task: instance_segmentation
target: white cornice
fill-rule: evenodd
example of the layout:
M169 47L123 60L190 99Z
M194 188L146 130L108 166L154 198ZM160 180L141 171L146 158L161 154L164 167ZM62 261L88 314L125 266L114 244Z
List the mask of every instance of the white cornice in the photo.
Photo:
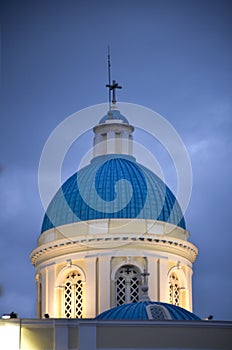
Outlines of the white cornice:
M174 254L185 258L191 262L194 262L198 254L198 250L196 246L189 242L163 235L148 234L138 237L140 236L129 234L126 238L125 234L121 235L111 235L99 234L97 235L81 236L71 239L62 239L46 243L33 250L30 256L33 265L37 265L49 259L73 253L84 252L93 253L100 250L104 251L109 250L112 252L112 257L114 254L114 250L132 249L138 251L138 256L140 251L144 256L144 252L164 252Z

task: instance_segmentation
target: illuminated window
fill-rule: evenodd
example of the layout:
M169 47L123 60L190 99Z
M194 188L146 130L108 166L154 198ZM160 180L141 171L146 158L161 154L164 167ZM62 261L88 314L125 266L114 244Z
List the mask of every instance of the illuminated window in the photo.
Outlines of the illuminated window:
M140 277L140 273L138 269L134 266L132 265L126 265L124 266L123 266L117 271L116 276L116 304L117 306L132 302L137 302L139 299L139 291Z
M171 304L179 306L180 304L180 283L178 278L176 274L174 273L172 273L169 278L169 300L170 304Z
M64 312L65 318L82 318L83 304L83 292L81 276L78 272L75 271L68 274L66 277L64 285Z

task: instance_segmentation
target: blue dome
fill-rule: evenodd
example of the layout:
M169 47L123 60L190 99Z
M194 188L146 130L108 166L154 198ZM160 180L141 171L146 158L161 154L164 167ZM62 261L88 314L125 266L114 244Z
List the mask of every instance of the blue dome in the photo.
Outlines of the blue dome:
M103 116L99 122L99 124L102 124L109 120L120 120L125 124L129 124L129 123L125 116L122 115L119 110L111 110L109 111L108 112L106 116L105 114L104 118Z
M54 227L81 221L109 218L133 218L159 220L177 225L185 229L185 221L180 207L175 197L171 191L158 176L148 169L135 161L134 157L123 155L105 155L94 158L89 165L83 168L69 178L58 191L52 200L48 208L43 221L41 233Z
M98 315L95 319L108 320L167 320L200 320L200 318L194 314L180 307L173 305L165 303L148 301L141 301L141 302L126 304L110 309Z

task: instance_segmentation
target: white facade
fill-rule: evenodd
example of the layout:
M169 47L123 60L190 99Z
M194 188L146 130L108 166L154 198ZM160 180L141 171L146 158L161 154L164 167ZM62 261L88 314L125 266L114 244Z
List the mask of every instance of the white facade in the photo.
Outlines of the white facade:
M45 319L41 320L31 319L22 319L12 320L0 320L0 337L4 350L88 350L116 350L135 349L139 350L164 349L201 349L207 350L216 349L227 350L231 349L232 337L232 322L214 321L175 321L171 320L161 321L135 321L131 322L125 321L80 320L76 319Z
M150 273L149 280L149 296L152 301L172 302L192 312L192 265L197 255L197 247L183 239L185 231L178 227L174 228L175 237L167 236L162 230L166 224L161 222L154 222L150 233L144 229L151 226L151 221L141 220L125 220L109 219L101 222L105 229L101 233L98 220L95 234L93 230L94 222L67 225L60 232L58 228L49 230L43 233L40 238L38 247L31 254L31 259L36 268L37 300L37 317L41 317L47 313L52 317L76 317L77 306L76 301L80 302L78 317L91 318L106 310L117 305L117 272L124 266L134 267L140 273L146 270ZM67 279L70 280L71 286L70 306L71 314L67 315ZM171 286L172 276L175 276L176 287ZM77 281L82 292L77 293ZM156 226L160 233L153 233ZM176 291L176 302L174 295Z

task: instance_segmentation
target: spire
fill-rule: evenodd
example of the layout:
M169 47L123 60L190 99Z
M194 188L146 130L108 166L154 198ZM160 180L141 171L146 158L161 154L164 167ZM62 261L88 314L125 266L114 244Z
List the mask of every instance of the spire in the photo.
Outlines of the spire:
M109 110L111 110L111 101L114 106L116 103L116 89L121 89L122 87L123 86L119 86L115 79L112 83L111 85L111 67L110 52L110 48L108 45L108 85L107 83L106 87L109 88ZM113 97L111 97L111 90L113 93Z
M94 157L102 155L117 154L122 154L131 156L133 153L133 135L134 127L130 125L126 117L117 109L116 102L116 90L123 88L114 79L111 83L111 69L110 50L108 46L108 83L106 86L109 91L109 109L106 115L102 117L97 125L93 128L94 134L94 151L93 153Z
M141 285L141 292L140 301L150 301L150 299L148 295L148 277L150 274L150 272L149 274L145 268L143 273L141 273L141 277L143 278Z

